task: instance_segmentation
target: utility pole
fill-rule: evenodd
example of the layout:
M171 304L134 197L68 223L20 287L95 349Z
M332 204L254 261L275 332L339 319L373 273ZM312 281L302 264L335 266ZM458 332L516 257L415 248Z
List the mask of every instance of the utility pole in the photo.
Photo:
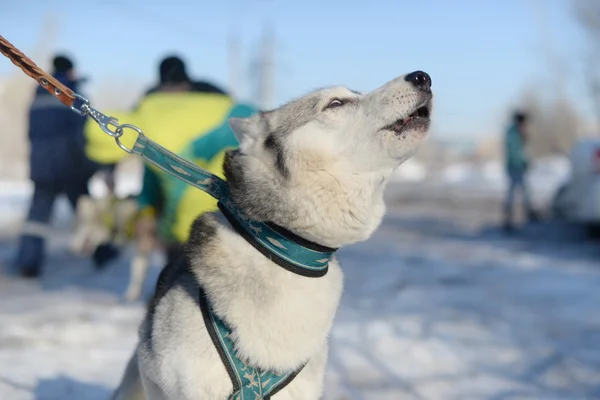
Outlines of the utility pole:
M238 32L234 29L230 34L228 44L229 81L229 91L233 99L239 99L242 88L240 69L241 65L241 51L240 40Z
M265 110L266 109L270 109L274 107L275 89L275 46L274 33L270 24L265 24L263 40L263 57L262 90L262 97L261 102Z
M275 88L275 44L273 31L270 24L264 22L263 27L263 33L259 45L259 50L252 67L251 75L255 84L254 97L262 110L266 110L270 109L274 106Z
M243 89L242 87L243 83L241 73L242 69L241 45L240 32L242 28L245 7L245 3L240 0L238 0L234 6L231 21L232 22L228 40L228 59L229 81L229 92L232 98L238 100L241 95Z

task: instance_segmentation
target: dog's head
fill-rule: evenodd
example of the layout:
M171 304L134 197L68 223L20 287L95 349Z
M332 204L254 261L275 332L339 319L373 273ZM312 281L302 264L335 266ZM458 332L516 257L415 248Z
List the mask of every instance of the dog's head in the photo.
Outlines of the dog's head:
M431 79L426 73L418 71L397 78L368 94L363 94L341 87L318 90L272 111L261 112L249 118L231 118L229 122L240 143L239 150L228 154L224 167L226 176L231 186L233 199L253 220L268 220L283 226L308 239L327 245L338 245L366 238L380 222L384 209L382 201L383 185L393 170L415 153L429 129L432 104Z

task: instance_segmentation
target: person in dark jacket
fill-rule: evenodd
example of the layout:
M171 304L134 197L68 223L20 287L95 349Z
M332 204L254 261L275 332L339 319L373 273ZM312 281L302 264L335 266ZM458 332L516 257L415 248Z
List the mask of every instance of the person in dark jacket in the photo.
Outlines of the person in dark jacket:
M48 226L54 202L58 195L65 194L74 210L80 196L88 193L87 182L94 170L94 166L84 153L85 141L83 133L85 118L76 114L43 88L38 86L29 111L30 171L30 179L33 183L34 190L27 219L22 229L16 263L23 277L37 277L41 272L44 256L44 240L49 232ZM77 91L78 80L75 76L73 61L60 54L53 59L53 77L72 90Z

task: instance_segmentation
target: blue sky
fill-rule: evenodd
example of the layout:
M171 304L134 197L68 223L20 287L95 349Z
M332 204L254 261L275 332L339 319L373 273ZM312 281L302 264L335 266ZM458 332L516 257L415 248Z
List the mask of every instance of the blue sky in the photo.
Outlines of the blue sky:
M39 43L42 23L49 14L60 24L54 50L66 51L75 58L79 70L93 79L86 89L93 102L93 93L109 80L130 81L149 85L155 77L158 62L166 53L178 53L185 57L194 76L211 79L224 86L228 83L226 37L233 28L241 34L244 62L249 65L249 53L257 47L263 20L272 20L277 39L277 60L276 104L282 103L317 87L340 84L362 91L369 91L398 75L418 69L431 73L436 99L433 131L445 139L470 137L494 133L503 128L506 114L518 100L525 86L547 84L551 75L544 56L545 38L552 44L552 49L564 59L570 76L568 87L572 97L584 95L580 66L576 61L586 50L581 35L573 20L569 0L392 0L300 1L178 0L166 1L114 0L78 1L56 0L34 0L3 7L0 16L0 33L26 53ZM0 61L0 76L13 72L15 68L7 61Z

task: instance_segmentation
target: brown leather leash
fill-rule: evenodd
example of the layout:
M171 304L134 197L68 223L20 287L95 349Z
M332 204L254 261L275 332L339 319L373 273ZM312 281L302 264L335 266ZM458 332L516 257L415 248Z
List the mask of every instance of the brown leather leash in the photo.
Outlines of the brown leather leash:
M89 116L96 122L105 133L114 138L117 144L125 151L131 155L132 151L120 141L126 127L135 131L140 135L143 134L139 128L129 124L120 124L116 118L106 115L91 107L89 100L68 88L38 66L1 35L0 36L0 52L9 59L27 75L34 79L47 91L80 116Z
M21 68L23 72L38 82L43 88L56 97L64 104L72 108L76 98L76 96L73 91L45 72L30 59L17 49L10 42L0 35L0 52L12 61L12 63Z
M196 187L218 200L219 206L236 229L248 242L271 260L285 269L306 277L320 277L327 273L329 262L337 249L307 247L289 235L283 233L269 224L249 219L235 205L231 199L228 183L221 178L184 159L154 142L144 135L141 129L132 124L120 124L117 119L106 115L91 107L90 103L87 99L67 88L45 72L4 38L0 35L0 52L73 111L82 116L88 116L94 120L106 134L114 138L117 144L127 153L139 155L147 162L190 185ZM137 132L137 137L132 147L128 148L120 140L126 128Z

